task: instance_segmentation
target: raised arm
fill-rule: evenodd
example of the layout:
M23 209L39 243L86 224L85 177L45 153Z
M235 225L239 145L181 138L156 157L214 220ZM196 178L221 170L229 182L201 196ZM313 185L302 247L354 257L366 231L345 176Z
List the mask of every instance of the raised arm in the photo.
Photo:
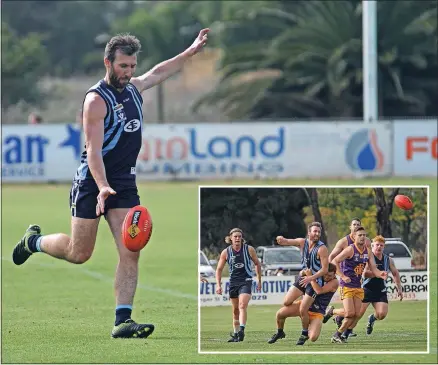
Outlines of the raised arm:
M304 238L288 239L282 236L277 236L276 239L277 243L282 246L296 246L300 247L301 250L303 246L305 241L305 239Z
M207 34L210 30L207 28L201 30L199 34L191 46L181 53L170 59L162 62L156 65L150 70L144 74L138 77L133 77L130 82L138 89L140 93L143 91L159 84L182 69L185 62L191 57L200 52L207 42L208 38Z
M392 258L390 258L390 270L394 279L399 297L401 301L403 298L402 288L401 284L401 280L399 272L395 265L395 264Z
M256 267L257 281L258 282L257 286L257 290L261 290L261 281L262 283L261 274L261 264L256 254L256 253L255 249L251 246L249 246L249 252L250 256Z
M338 241L329 256L328 259L329 262L333 262L333 259L343 251L347 246L347 240L344 236L342 239L338 240Z
M225 248L221 253L219 261L217 265L216 272L216 282L217 284L216 289L216 293L220 295L222 294L222 286L221 282L222 276L222 272L226 262L227 258L227 251Z

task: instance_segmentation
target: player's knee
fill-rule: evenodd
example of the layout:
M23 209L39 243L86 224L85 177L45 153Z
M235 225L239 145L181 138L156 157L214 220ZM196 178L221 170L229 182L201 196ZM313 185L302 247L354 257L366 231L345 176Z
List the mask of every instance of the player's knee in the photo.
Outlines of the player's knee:
M239 308L234 308L233 313L233 317L238 319L239 317L239 312L240 314Z
M73 251L70 253L69 260L70 262L76 264L82 264L88 261L90 258L92 254L92 252L90 251Z
M284 306L286 307L289 306L294 302L287 298L285 300L284 298L283 305Z
M308 317L308 309L304 308L301 306L300 305L299 312L301 317L305 316L307 315Z
M309 335L309 339L311 342L315 342L318 339L319 335L320 334L312 333L310 331Z
M356 317L356 312L353 310L352 312L351 310L349 311L346 310L344 314L344 317L347 318L352 319Z
M238 310L243 311L241 310L246 310L247 306L247 304L245 303L239 303L239 307Z
M279 320L284 319L286 318L283 313L282 309L281 309L277 311L276 314L276 319Z
M382 320L386 317L386 313L382 312L377 312L375 315L376 319L378 320Z

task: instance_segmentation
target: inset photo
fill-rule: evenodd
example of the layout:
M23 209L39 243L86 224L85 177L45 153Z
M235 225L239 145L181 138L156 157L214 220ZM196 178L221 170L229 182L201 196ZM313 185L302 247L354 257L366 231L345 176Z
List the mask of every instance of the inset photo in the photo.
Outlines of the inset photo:
M428 186L383 186L371 187L349 186L300 187L296 186L273 186L221 187L200 187L199 260L199 353L376 353L383 354L406 353L428 353L429 333L429 281Z

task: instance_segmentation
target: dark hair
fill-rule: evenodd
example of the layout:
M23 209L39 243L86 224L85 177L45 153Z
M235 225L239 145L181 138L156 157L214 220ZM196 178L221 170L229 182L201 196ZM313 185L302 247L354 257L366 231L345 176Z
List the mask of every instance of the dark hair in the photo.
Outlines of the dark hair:
M118 50L125 55L129 56L137 54L141 48L141 44L139 40L134 36L128 33L126 34L119 34L111 38L109 42L106 44L104 57L112 63L115 59L115 54L117 50Z
M317 222L312 222L308 227L309 232L310 230L313 226L320 227L318 228L322 229L322 227L321 223Z
M355 217L354 216L351 220L351 222L356 221L360 222L358 223L361 224L361 220L359 218Z
M335 265L331 263L329 263L328 268L328 272L335 272L336 274L336 265Z
M355 233L362 230L364 230L366 229L362 226L357 226L356 228L355 226L354 233Z
M230 230L229 235L225 237L225 242L228 244L232 243L231 242L231 238L232 234L236 232L240 232L242 234L242 238L243 237L243 231L239 228L232 228L234 229ZM243 243L247 242L243 239L242 239L242 243Z

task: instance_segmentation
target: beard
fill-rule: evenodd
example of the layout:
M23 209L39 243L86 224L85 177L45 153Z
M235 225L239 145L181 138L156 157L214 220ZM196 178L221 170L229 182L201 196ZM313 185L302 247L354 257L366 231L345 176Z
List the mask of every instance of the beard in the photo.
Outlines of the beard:
M124 79L118 78L114 72L113 68L112 67L109 73L109 78L110 84L116 88L117 89L122 89L128 84L129 80L130 79Z

